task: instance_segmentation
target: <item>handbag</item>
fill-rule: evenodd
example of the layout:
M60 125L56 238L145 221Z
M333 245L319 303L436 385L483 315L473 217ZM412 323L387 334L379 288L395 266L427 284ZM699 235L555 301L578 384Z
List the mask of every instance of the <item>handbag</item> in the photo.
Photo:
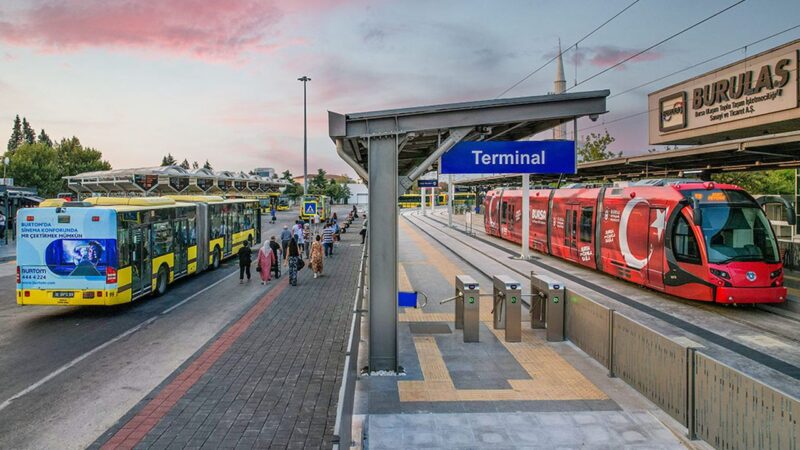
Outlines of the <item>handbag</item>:
M256 270L257 272L261 272L262 270L260 262L257 265Z
M305 267L305 263L302 258L298 258L297 267L297 269L298 271Z

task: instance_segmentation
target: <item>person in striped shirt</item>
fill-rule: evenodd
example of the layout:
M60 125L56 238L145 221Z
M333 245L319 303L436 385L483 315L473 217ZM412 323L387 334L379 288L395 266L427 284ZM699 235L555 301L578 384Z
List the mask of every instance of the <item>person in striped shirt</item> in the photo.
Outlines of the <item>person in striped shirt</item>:
M333 227L329 221L325 226L322 233L322 241L324 249L325 256L328 257L332 256L333 252L333 238L334 232Z

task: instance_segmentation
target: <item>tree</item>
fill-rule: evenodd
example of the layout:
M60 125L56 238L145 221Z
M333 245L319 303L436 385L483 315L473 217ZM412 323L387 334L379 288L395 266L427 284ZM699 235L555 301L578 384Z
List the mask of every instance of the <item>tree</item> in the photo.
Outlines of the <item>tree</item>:
M751 194L793 194L795 189L794 182L794 169L784 169L782 170L743 172L734 172L714 174L712 176L713 181L721 183L735 184L741 187Z
M162 159L161 166L169 166L177 164L177 162L173 156L169 152L168 155L164 156Z
M324 194L329 183L325 176L327 175L326 171L320 168L317 173L310 181L308 189L310 193L319 194Z
M292 182L293 178L292 173L288 170L284 170L281 175L281 179Z
M616 153L608 150L608 146L616 140L606 130L604 134L592 133L585 137L584 144L578 148L578 162L585 162L590 161L603 160L622 156L622 152Z
M73 137L68 139L63 139L56 145L57 154L61 160L62 176L70 176L88 172L110 170L111 166L108 162L102 159L102 153L94 148L88 147L84 148L77 137Z
M342 183L338 183L333 180L330 182L326 188L324 194L330 197L337 202L342 203L349 199L351 193L349 188L346 184Z
M7 154L11 160L8 169L8 177L14 178L15 184L23 186L37 188L39 195L50 197L62 191L64 184L62 166L57 150L42 143L30 144L26 142Z
M36 136L35 132L24 116L22 122L22 129L24 141L29 144L33 144L36 140Z
M199 169L199 165L197 161L193 161L191 166L193 170L195 170Z
M190 165L187 159L185 159L180 163L180 167L184 168L184 169L188 170L190 169Z
M206 160L203 166L204 169L213 170L213 169L209 161L207 160Z
M40 133L37 138L37 142L40 143L44 144L52 148L53 144L53 143L51 139L47 134L43 128L42 128Z
M12 152L23 143L23 138L21 122L19 115L16 115L12 129L12 133L8 143L7 150L10 152Z

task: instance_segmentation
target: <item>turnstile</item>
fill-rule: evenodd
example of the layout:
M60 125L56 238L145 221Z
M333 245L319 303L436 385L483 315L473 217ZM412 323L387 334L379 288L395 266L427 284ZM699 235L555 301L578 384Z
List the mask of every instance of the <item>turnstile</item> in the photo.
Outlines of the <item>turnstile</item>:
M455 285L455 329L463 329L463 342L479 342L480 289L478 282L468 275L457 275Z
M521 299L522 295L520 283L508 276L504 275L497 275L493 277L493 324L495 329L505 329L505 342L521 342Z
M564 305L566 301L566 291L564 283L559 280L543 275L537 275L531 272L531 306L530 311L532 328L546 328L546 337L547 341L564 341Z

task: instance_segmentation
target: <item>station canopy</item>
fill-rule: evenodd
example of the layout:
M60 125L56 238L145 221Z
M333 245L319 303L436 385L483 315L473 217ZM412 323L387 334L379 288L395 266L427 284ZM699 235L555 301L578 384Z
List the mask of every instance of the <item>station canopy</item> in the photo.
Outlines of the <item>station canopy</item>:
M336 142L339 155L352 166L364 180L368 169L368 140L389 135L398 137L398 174L402 176L412 173L435 151L450 140L450 147L459 141L494 140L520 140L578 118L587 116L595 118L606 112L606 98L609 94L608 90L593 91L455 103L346 114L329 112L329 135ZM438 160L434 159L425 169L436 168Z
M685 177L708 179L711 174L740 171L750 171L795 168L800 167L800 130L784 133L767 135L648 153L641 155L578 163L576 175L565 175L560 179L566 182L606 182L647 178L662 178ZM519 184L519 178L505 175L487 175L458 180L457 184L464 186L494 186ZM537 176L532 176L532 182L545 184L559 180L559 175Z
M125 169L91 172L65 177L69 189L79 194L94 194L131 196L164 195L168 194L229 195L252 195L262 193L277 192L288 184L285 180L271 179L239 172L218 171L202 168L191 170L172 165L156 167Z

